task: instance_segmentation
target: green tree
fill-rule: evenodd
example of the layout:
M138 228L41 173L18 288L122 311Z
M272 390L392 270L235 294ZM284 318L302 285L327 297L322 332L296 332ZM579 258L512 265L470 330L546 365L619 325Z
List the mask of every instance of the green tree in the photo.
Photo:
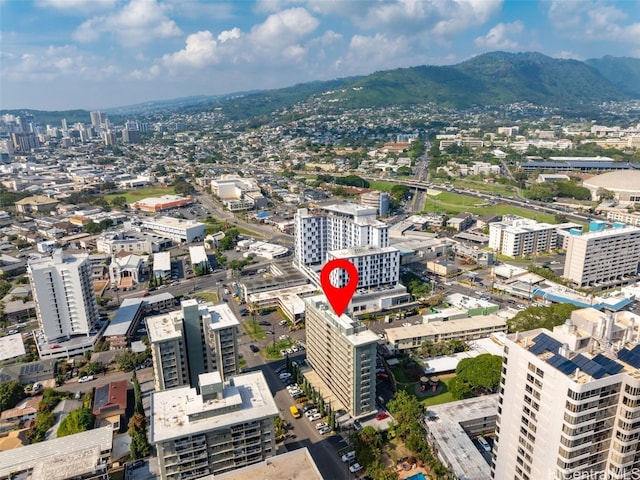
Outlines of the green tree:
M128 349L119 353L115 356L115 360L117 365L119 369L125 371L129 371L134 370L137 362L137 356Z
M403 390L398 390L392 399L388 402L387 407L389 411L392 415L395 421L395 431L402 439L406 438L412 428L413 422L421 416L423 412L423 406L417 401L416 397Z
M111 205L117 208L124 208L127 203L127 198L124 196L120 195L112 198L111 203Z
M130 448L130 454L133 459L137 459L149 455L151 448L150 444L148 443L146 431L147 428L145 414L136 413L130 418L128 433L131 439Z
M519 312L512 318L507 321L509 332L526 331L538 328L544 328L551 330L556 326L563 324L570 316L572 311L579 307L569 304L553 304L548 306L533 306Z
M467 358L460 361L456 369L456 377L449 383L449 388L454 398L459 399L468 397L471 393L476 394L488 391L493 392L499 384L500 380L502 365L502 356L487 354L483 354L473 358ZM451 382L455 383L453 389L451 387Z
M134 393L134 413L144 415L144 409L142 400L142 396L141 389L137 376L135 369L132 374L132 381Z
M27 396L22 385L16 381L8 381L0 383L0 411L1 411L16 407L14 406Z
M90 429L94 426L95 417L89 408L79 408L69 413L62 421L57 431L57 437L62 437L85 431Z

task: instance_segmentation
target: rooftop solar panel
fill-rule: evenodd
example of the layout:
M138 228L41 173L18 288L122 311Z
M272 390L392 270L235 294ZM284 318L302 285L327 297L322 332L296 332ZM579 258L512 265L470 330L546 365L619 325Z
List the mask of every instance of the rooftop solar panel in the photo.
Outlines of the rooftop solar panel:
M608 374L613 375L619 372L623 369L623 366L611 359L601 354L597 354L592 360L597 363L601 365L606 370Z
M557 353L561 345L561 343L554 339L543 333L539 333L533 340L535 344L529 348L529 351L537 355L541 354L546 351L549 351L553 353Z
M589 375L597 379L604 377L608 373L601 365L582 355L578 353L572 360L580 369Z

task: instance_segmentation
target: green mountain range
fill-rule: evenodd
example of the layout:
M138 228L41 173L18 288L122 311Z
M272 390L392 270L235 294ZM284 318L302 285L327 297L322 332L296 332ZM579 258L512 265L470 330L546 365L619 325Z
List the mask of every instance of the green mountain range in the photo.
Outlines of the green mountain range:
M168 102L146 102L139 113L165 108L170 104L183 112L219 108L231 119L265 119L275 112L287 110L293 119L290 107L300 102L311 102L323 109L345 109L399 105L430 104L462 109L477 106L495 106L521 102L576 111L587 110L603 102L640 99L640 59L608 56L583 62L575 60L555 59L536 52L518 53L493 52L480 55L458 64L446 66L420 66L383 71L364 76L306 83L280 89L207 97L199 96ZM137 105L112 110L117 114L133 114ZM31 112L41 120L46 113Z

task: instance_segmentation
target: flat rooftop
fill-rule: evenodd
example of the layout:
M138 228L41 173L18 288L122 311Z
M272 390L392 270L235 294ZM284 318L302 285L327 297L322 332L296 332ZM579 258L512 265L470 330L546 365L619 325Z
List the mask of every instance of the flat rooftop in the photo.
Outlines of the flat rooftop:
M80 474L93 471L98 463L100 452L111 452L113 443L113 431L111 427L104 427L25 446L0 453L0 478L9 478L15 471L24 471L33 469L32 479L45 480L54 480L72 478Z
M182 319L183 315L181 310L176 310L162 315L146 317L145 320L149 341L153 343L182 337L182 331L176 328L176 321Z
M282 454L271 457L261 462L223 474L214 476L217 480L275 479L284 480L324 480L318 469L307 447L305 447ZM207 476L202 480L212 480L213 476Z
M468 480L485 480L490 478L490 467L463 427L464 423L471 422L475 419L481 419L497 415L498 401L498 394L493 394L429 407L430 415L425 422L426 428L432 436L440 454L446 458L456 478Z
M378 336L374 333L366 328L366 326L344 314L340 316L336 315L333 309L327 301L325 295L318 295L303 299L308 308L312 308L318 312L323 316L324 321L340 329L344 337L354 346L358 346L378 341Z
M202 396L197 394L196 388L182 387L153 393L151 402L150 429L152 443L157 443L226 427L253 420L277 416L279 411L262 372L253 372L232 377L232 384L226 383L223 392L223 398L204 401ZM193 419L197 414L204 418Z
M397 341L404 340L408 338L446 335L458 332L463 332L496 327L502 327L506 330L506 320L499 316L493 314L491 315L480 315L461 319L442 321L434 321L426 324L422 324L399 327L386 329L386 335L389 342L393 344Z
M0 338L0 361L4 361L8 360L25 355L26 353L22 336L19 332L18 334L8 335Z
M165 216L160 216L153 218L147 218L143 220L143 224L152 225L162 225L173 228L178 229L185 229L200 226L204 227L206 224L192 220L188 220Z
M225 303L217 305L210 304L199 304L199 312L202 317L207 317L207 324L209 328L215 330L237 326L241 326L239 321L229 306ZM185 305L189 302L197 302L197 300L187 300L182 303Z

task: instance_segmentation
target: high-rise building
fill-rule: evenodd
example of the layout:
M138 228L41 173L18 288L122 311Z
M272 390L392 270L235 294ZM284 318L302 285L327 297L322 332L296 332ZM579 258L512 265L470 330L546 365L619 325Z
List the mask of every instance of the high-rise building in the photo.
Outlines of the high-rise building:
M376 191L370 191L360 195L360 203L363 205L372 207L376 208L377 211L380 216L385 216L388 214L390 205L390 197L389 193Z
M350 415L358 417L375 411L376 378L375 373L376 366L377 336L364 325L346 315L336 316L323 295L303 299L306 305L306 321L307 361Z
M228 305L199 304L195 299L182 301L180 311L146 318L146 322L149 340L151 345L155 377L155 387L157 391L184 385L197 386L198 376L204 373L218 371L224 380L238 373L239 365L237 346L237 330L240 324Z
M567 236L567 245L564 271L563 276L572 281L577 287L606 287L633 282L640 269L640 228L617 223L614 223L614 228L597 230L583 233L577 231L573 234Z
M106 125L107 121L107 115L105 112L93 111L94 112L90 112L90 114L91 124L95 127L102 127Z
M557 233L559 229L568 230L579 225L569 224L553 225L545 223L539 223L533 220L518 217L504 218L501 222L494 222L489 224L489 247L497 252L510 257L522 257L533 254L537 254L550 251L557 248L562 247L562 239Z
M318 265L327 261L327 255L329 251L370 245L377 247L387 247L389 241L388 228L387 224L376 219L377 208L348 203L344 204L325 206L315 212L307 209L299 209L296 213L294 220L295 234L295 243L294 262L300 265Z
M52 256L34 260L28 261L28 272L33 292L37 318L44 337L49 343L70 338L81 335L89 336L96 327L99 321L98 307L93 287L89 254L71 254L59 249L53 252Z
M388 285L395 285L399 282L400 251L394 247L378 247L367 246L363 247L354 247L341 250L335 250L328 252L328 260L339 259L346 259L356 266L358 273L358 289L377 287ZM340 289L347 284L349 280L347 272L341 269L336 269L331 274L331 284Z
M640 470L640 421L640 327L640 316L627 311L609 315L590 308L572 312L570 319L552 331L540 329L509 335L505 341L503 365L499 394L492 478L522 480L584 478L624 479Z
M234 376L223 381L217 371L199 375L198 390L186 386L157 392L152 395L150 438L156 449L161 478L165 480L199 478L209 475L215 476L242 467L260 462L276 454L274 418L280 414L262 372L255 372Z

